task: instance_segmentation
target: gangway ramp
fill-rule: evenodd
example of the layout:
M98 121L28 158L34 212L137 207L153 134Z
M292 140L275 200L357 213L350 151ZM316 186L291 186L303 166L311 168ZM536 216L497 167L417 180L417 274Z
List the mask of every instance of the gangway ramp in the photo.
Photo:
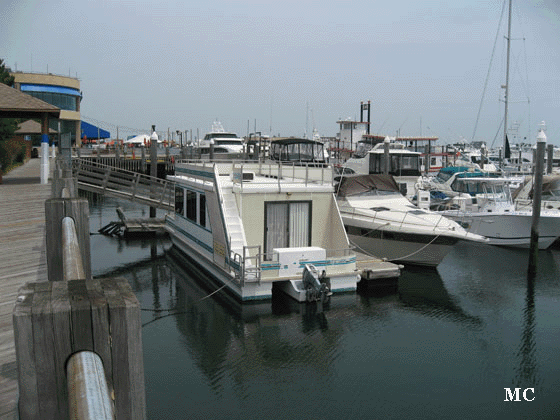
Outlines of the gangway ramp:
M94 162L87 160L74 158L72 161L72 171L73 177L77 178L78 188L83 190L114 197L124 199L153 207L169 210L174 210L174 183L170 181L115 167Z

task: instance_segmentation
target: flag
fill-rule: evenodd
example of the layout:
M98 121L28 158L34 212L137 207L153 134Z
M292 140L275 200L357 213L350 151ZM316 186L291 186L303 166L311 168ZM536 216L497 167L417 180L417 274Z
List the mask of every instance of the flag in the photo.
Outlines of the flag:
M509 143L507 135L506 134L505 145L505 149L504 158L508 159L511 158L511 152Z

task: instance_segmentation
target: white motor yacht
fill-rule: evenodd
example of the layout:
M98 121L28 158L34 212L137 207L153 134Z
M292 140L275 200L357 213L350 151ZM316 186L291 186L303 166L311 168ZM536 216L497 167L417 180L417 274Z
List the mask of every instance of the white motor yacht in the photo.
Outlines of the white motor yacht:
M336 187L337 199L342 218L351 243L359 251L377 256L395 262L436 267L459 240L486 242L484 237L468 232L455 222L435 212L415 206L399 192L399 187L391 175L376 174L376 175L343 176Z

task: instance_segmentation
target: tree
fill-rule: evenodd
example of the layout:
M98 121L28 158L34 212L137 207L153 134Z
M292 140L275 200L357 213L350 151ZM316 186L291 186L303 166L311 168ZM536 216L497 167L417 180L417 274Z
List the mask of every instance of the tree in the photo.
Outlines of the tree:
M8 140L12 139L18 127L18 120L11 118L0 118L0 171L6 169L12 162L14 153L11 151L12 147L9 147ZM0 59L0 83L13 87L15 80L6 67L3 59Z
M3 59L0 59L0 83L5 84L11 87L13 87L15 79L14 76L11 75L6 67Z

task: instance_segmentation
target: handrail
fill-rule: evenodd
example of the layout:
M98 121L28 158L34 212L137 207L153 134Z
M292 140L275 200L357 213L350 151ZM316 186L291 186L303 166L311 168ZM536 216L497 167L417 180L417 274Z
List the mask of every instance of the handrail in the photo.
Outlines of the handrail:
M73 174L79 181L80 188L115 195L121 196L132 201L137 201L151 203L159 207L172 208L174 207L173 203L174 195L171 181L166 180L103 164L82 159L73 159ZM145 191L149 188L149 192Z
M62 242L63 276L63 280L67 281L72 280L84 280L85 276L79 244L74 220L70 217L64 217L62 221Z
M114 409L106 379L103 364L101 359L97 354L90 351L81 351L74 354L69 358L66 369L67 371L67 381L69 408L69 415L71 420L114 420Z

